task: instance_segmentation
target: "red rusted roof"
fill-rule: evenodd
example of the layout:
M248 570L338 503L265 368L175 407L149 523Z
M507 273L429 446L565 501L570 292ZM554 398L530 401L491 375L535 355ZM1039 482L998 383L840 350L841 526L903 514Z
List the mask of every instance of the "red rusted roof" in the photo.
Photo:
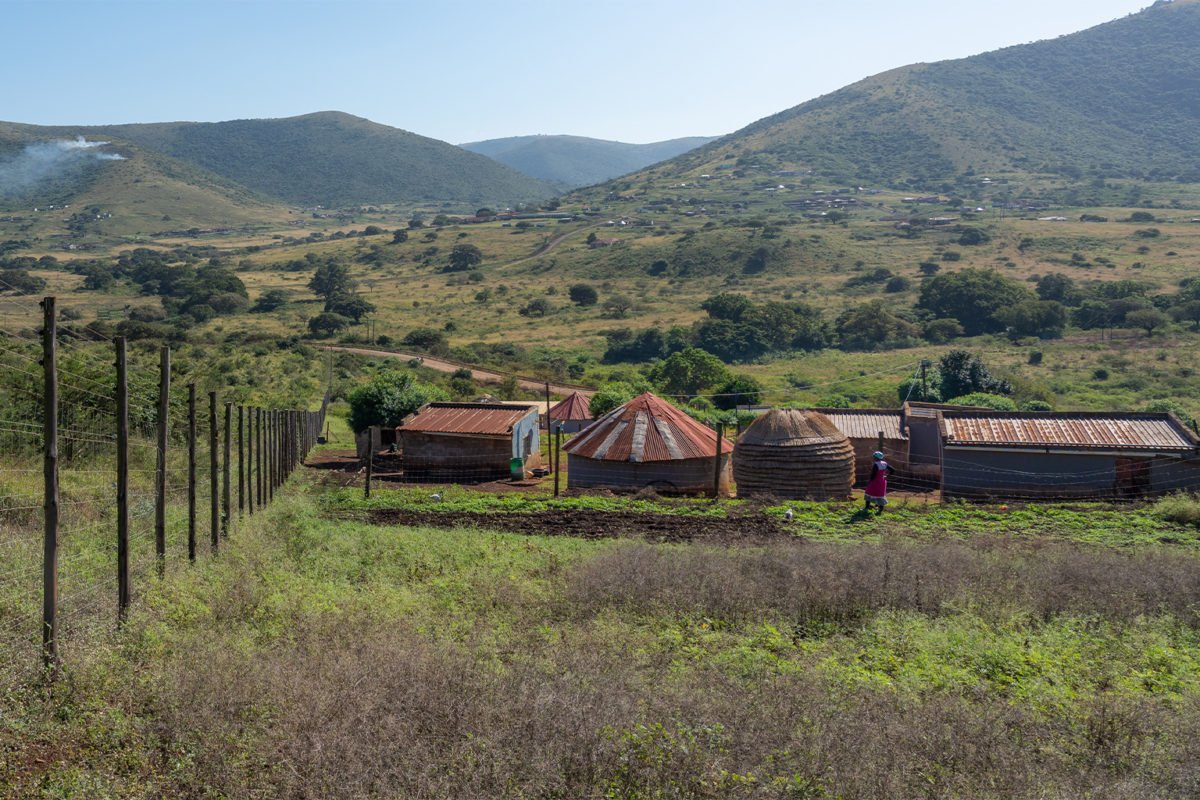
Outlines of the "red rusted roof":
M563 447L568 453L597 460L640 463L716 457L717 433L651 393L645 393L603 416ZM733 446L726 440L722 445L722 452L730 452Z
M1197 449L1200 441L1169 414L1164 413L1042 412L993 412L945 411L943 415L948 445L983 446L992 445L1063 448L1189 451Z
M445 433L487 435L503 435L510 434L514 425L527 416L537 413L536 404L532 403L526 408L494 404L470 403L429 403L403 421L398 430L402 432Z
M591 419L589 399L577 390L563 400L551 407L549 411L550 419L561 421L583 421Z

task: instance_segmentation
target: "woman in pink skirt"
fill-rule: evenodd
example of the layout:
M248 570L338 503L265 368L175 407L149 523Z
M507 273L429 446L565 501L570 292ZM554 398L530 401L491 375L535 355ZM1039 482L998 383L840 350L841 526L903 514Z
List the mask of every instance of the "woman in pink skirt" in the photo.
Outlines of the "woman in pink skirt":
M882 452L877 451L872 454L874 460L869 482L865 490L865 501L864 510L868 512L873 504L878 507L878 514L881 515L887 503L887 483L888 477L894 470L885 460Z

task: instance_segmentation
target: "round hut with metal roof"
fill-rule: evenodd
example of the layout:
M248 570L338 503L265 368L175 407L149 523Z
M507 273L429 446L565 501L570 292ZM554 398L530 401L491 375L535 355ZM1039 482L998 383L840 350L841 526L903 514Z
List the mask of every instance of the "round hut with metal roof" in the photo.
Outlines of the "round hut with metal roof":
M755 420L742 434L737 443L733 457L733 473L739 496L771 496L785 498L824 500L844 498L850 496L855 476L855 456L853 446L845 435L824 415L815 411L795 409L773 409Z
M561 426L561 430L565 433L577 433L591 424L590 402L587 396L578 391L574 391L564 399L550 408L548 412L549 424L549 430L553 432Z
M646 392L599 418L565 445L568 468L568 488L638 489L648 487L663 493L712 493L716 484L721 494L728 494L731 443L721 438L718 468L718 437L716 432L665 401Z

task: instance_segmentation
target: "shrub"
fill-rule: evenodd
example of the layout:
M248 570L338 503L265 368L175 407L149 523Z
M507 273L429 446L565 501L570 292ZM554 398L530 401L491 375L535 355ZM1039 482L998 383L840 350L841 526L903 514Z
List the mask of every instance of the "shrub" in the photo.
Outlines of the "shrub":
M1016 404L1011 398L983 392L978 392L953 398L946 402L951 405L969 406L993 409L999 411L1018 411Z
M1200 496L1180 492L1164 497L1155 503L1152 512L1158 518L1173 523L1200 527Z

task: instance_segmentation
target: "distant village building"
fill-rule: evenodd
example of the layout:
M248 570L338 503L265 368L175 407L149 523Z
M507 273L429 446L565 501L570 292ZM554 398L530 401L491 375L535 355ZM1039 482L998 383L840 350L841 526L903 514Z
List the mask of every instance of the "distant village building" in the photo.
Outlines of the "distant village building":
M515 407L503 404L438 402L427 404L405 419L396 430L406 478L418 480L466 482L497 480L540 465L540 448L538 411L535 402Z
M569 488L652 488L663 493L712 493L716 482L722 495L729 492L729 466L733 443L721 440L720 467L716 466L718 437L716 432L651 393L645 393L601 417L566 444Z
M889 464L898 471L907 472L909 459L909 438L902 428L902 413L896 409L843 409L821 408L815 410L824 415L849 441L853 449L855 458L855 485L864 486L870 479L874 452L882 451Z
M592 423L589 398L576 390L557 404L551 407L548 414L550 431L558 430L560 426L563 433L578 433Z

